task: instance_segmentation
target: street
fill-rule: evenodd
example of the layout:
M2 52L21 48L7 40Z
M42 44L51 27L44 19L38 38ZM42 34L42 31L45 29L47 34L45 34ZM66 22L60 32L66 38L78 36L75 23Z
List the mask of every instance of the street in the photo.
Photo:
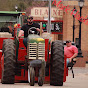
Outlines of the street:
M43 88L88 88L88 67L84 68L78 68L76 67L74 68L75 78L72 78L72 74L70 69L69 72L69 76L67 77L67 81L65 82L63 86L51 86L48 84L44 84L42 87ZM36 88L34 87L41 88L41 87L42 86L38 86L37 82L35 85L36 86L30 86L29 83L22 83L8 84L1 84L0 82L0 88L30 88L28 87L32 88Z

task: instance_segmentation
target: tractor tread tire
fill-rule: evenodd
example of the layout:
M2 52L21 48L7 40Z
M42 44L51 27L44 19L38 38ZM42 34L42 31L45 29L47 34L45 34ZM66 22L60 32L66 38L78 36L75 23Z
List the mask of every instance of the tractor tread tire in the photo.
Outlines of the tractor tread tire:
M51 54L50 67L50 85L59 86L63 86L63 82L64 70L64 46L62 41L58 40L53 42L52 41L51 50Z
M35 82L35 71L33 67L30 67L30 86L34 86Z
M43 85L43 78L42 77L38 77L38 85L41 86Z
M42 86L44 82L44 71L42 67L39 69L39 72L38 83L39 86Z
M15 65L16 61L15 56L15 45L13 40L11 39L5 39L3 42L3 47L4 61L4 69L2 69L2 79L1 80L2 84L14 84L15 76L14 78L15 74Z

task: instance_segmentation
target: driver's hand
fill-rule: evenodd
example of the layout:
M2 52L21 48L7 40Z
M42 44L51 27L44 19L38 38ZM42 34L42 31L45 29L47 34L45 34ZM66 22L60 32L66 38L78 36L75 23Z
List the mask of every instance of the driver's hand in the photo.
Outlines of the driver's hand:
M38 28L35 29L40 32L40 29Z
M40 29L38 28L35 29L40 32ZM42 34L44 32L42 29Z

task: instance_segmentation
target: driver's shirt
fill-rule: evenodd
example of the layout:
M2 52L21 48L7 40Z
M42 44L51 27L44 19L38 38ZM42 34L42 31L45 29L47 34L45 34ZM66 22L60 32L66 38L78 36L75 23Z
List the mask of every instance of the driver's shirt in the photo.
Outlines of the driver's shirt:
M24 31L24 38L28 37L28 31L31 27L39 28L40 29L40 25L38 23L33 23L32 25L29 25L27 24L22 26L21 30L23 30ZM35 31L36 32L36 31ZM37 33L36 33L37 34Z

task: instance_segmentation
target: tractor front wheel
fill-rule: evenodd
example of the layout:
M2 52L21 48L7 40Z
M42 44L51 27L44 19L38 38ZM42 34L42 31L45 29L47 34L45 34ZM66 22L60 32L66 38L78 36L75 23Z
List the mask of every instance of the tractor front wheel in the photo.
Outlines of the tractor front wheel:
M44 85L43 84L43 79L44 81L43 76L43 74L42 76L43 72L41 67L39 70L38 84L40 86Z
M35 82L35 72L34 67L30 67L30 73L29 71L30 75L30 86L34 86Z

